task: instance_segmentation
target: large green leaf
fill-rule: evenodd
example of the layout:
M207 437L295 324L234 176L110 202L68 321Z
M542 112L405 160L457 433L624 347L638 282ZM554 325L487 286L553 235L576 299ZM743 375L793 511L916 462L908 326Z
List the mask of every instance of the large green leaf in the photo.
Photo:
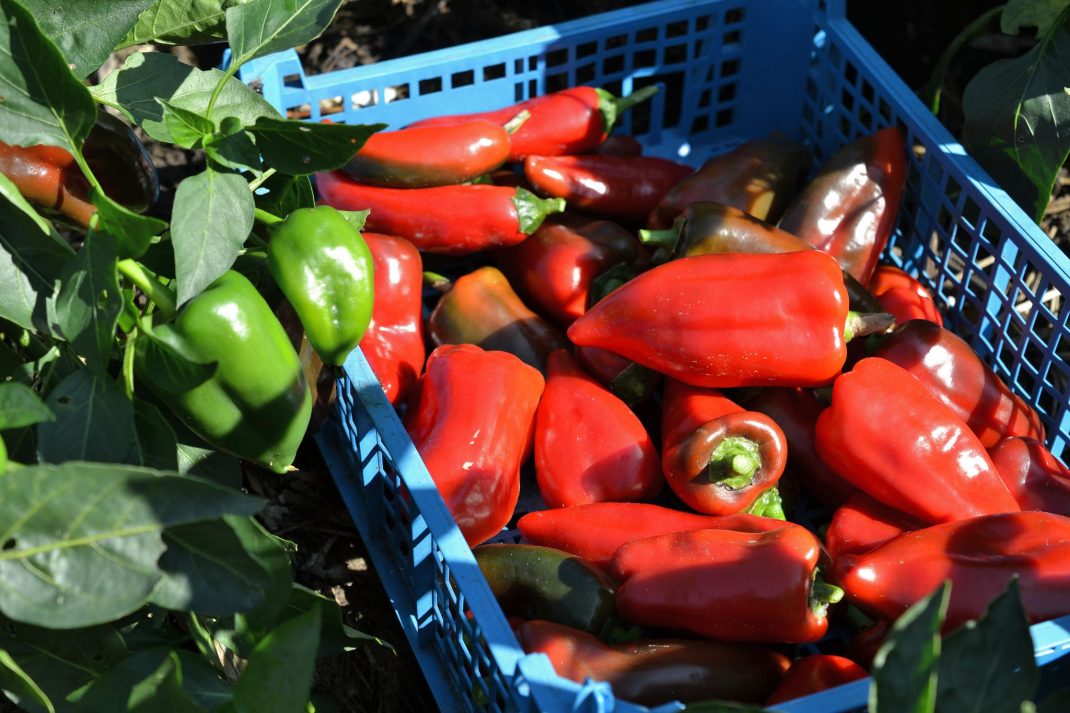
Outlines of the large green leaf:
M139 14L152 4L154 0L78 0L74 3L67 0L19 0L33 14L42 29L57 45L73 71L79 77L85 77L101 66L138 19Z
M1046 35L1051 30L1059 15L1070 4L1070 0L1008 0L1002 12L1000 23L1002 32L1013 35L1019 34L1023 27L1036 27L1038 36Z
M1029 52L1018 58L997 61L983 68L967 85L963 98L964 122L962 139L967 148L998 184L1027 212L1039 221L1051 197L1055 177L1070 151L1070 95L1067 91L1067 78L1070 74L1070 6L1059 15L1052 27Z
M319 643L320 609L314 606L306 613L283 622L258 643L249 658L247 666L234 686L233 710L239 713L262 713L269 710L275 713L305 713L310 691L310 685Z
M5 58L0 64L0 84L4 101L0 102L0 141L17 146L44 144L65 147L73 151L79 150L97 118L97 110L87 89L71 71L59 49L41 30L31 14L15 0L0 0L0 54Z
M118 256L122 258L135 258L143 256L154 237L162 233L167 227L167 223L161 219L136 213L123 206L95 188L90 190L90 197L97 210L93 224L94 230L107 232L116 239Z
M92 93L99 101L117 107L155 139L170 143L173 139L164 119L164 108L156 99L163 99L173 106L205 115L212 92L225 74L218 69L201 70L182 63L174 55L162 53L136 53L128 57L122 68L111 73L98 85L92 88ZM279 117L278 112L261 96L236 78L229 77L212 111L211 118L218 122L230 115L245 124L251 125L260 117Z
M255 203L247 182L237 174L221 173L209 169L182 181L177 188L172 216L171 233L174 251L178 299L180 305L197 295L232 266L253 226Z
M134 459L135 464L161 470L178 471L178 446L175 432L160 409L153 403L144 399L134 397L135 430L137 453Z
M86 709L95 713L125 713L129 711L142 711L149 713L194 710L212 711L232 698L230 689L204 659L192 652L165 647L157 647L136 652L113 666L78 694L77 702Z
M0 649L0 689L7 693L10 698L23 709L35 713L40 710L49 713L55 713L55 708L48 696L40 687L22 668L10 653L4 649Z
M80 460L107 463L129 462L136 449L133 405L118 386L106 375L95 373L87 369L80 369L61 381L49 395L46 403L56 416L55 420L39 424L37 428L37 452L40 462L59 463L72 460Z
M118 279L116 246L113 238L109 234L97 233L90 236L76 255L69 262L60 279L61 285L56 301L56 320L59 334L72 343L77 352L86 358L88 366L102 373L106 370L112 351L116 327L123 304Z
M253 58L305 44L319 36L331 22L343 0L253 0L247 3L228 8L226 12L227 37L233 52L232 63L242 64Z
M213 122L199 113L173 105L164 100L159 100L164 110L164 122L175 144L187 148L199 146L201 141L215 131L215 126Z
M34 391L24 384L13 382L0 383L0 431L33 425L41 422L54 420L55 416Z
M106 464L71 462L56 466L29 466L12 471L0 481L0 613L18 621L58 628L83 627L114 620L142 607L163 575L156 563L164 551L163 531L183 524L214 519L226 514L250 516L261 507L262 501L200 479L164 474L144 468Z
M256 519L228 518L235 533L242 541L247 551L255 557L260 565L270 576L271 584L262 603L251 612L237 614L234 618L234 628L230 630L220 630L216 632L217 638L242 655L248 656L256 645L264 638L285 614L292 598L293 576L290 558L280 539L270 535Z
M315 207L315 198L310 180L307 175L288 175L276 172L261 185L263 192L259 192L254 196L257 207L277 216L285 216L294 210L301 208Z
M287 174L296 175L336 169L344 166L361 147L371 134L385 127L385 124L363 125L325 124L306 123L263 117L250 129L267 165Z
M313 608L319 608L321 612L321 620L319 656L338 655L371 644L393 649L390 644L376 637L366 634L346 625L343 621L341 608L337 602L294 582L289 602L282 619L290 619L302 615Z
M122 47L148 42L190 45L225 40L225 8L245 0L156 0L138 19L136 24L121 42Z

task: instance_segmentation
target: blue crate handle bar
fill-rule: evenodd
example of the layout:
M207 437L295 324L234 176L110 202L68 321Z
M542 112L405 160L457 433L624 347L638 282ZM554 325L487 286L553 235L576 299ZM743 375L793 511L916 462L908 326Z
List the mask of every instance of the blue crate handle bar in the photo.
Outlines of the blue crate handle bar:
M911 148L906 196L885 259L918 277L938 297L947 326L966 338L986 362L1036 407L1048 429L1050 449L1065 460L1070 430L1070 372L1065 355L1070 348L1070 310L1062 302L1070 293L1070 262L967 154L846 20L842 0L665 0L561 24L416 56L315 76L306 76L294 51L262 58L243 66L239 77L257 86L279 111L297 118L362 123L385 122L393 128L429 116L494 108L576 84L600 86L622 95L652 83L662 88L653 101L626 114L619 130L639 137L646 153L697 164L744 141L778 129L807 142L818 165L846 142L885 126L899 126ZM556 676L544 655L524 655L416 451L362 355L358 351L348 359L339 387L337 419L317 439L442 710L518 711L609 711L633 713L649 709L616 699L604 683L577 684ZM865 708L868 682L861 681L777 706L777 710L796 713L853 711ZM1031 627L1038 659L1048 672L1070 660L1070 616ZM681 708L672 703L653 709L661 713Z

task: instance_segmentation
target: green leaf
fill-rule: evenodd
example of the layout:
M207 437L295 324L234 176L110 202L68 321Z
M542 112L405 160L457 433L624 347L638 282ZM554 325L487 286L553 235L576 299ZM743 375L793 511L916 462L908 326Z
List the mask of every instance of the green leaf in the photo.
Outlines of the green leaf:
M173 138L164 121L163 107L156 99L161 98L170 104L202 115L206 113L211 94L224 75L219 69L201 70L182 63L173 55L166 53L134 53L127 59L122 68L112 72L98 85L90 90L98 101L120 108L130 120L142 127L152 138L165 142L172 142ZM251 125L260 117L279 117L278 113L263 97L234 77L229 77L211 113L213 120L220 121L227 117L235 117L244 125Z
M234 619L234 630L227 632L220 639L226 638L235 650L244 655L249 655L255 646L270 632L287 610L291 599L293 586L293 574L289 556L280 539L271 535L254 519L229 518L228 521L249 552L270 576L271 584L262 603L251 612L237 614Z
M936 704L937 672L941 649L940 629L945 617L950 594L951 581L946 581L941 587L909 608L895 623L874 659L869 697L869 710L873 713L933 713Z
M58 628L84 627L116 619L142 607L163 575L156 563L164 551L163 531L183 524L213 519L228 514L251 516L261 507L263 501L189 476L169 475L138 467L77 462L53 466L29 466L12 471L0 480L0 613L22 622Z
M304 713L309 699L310 685L319 643L320 608L314 607L306 613L282 623L261 640L251 654L246 668L234 686L233 708L239 713L261 713L269 710L275 713Z
M134 397L133 401L135 418L135 433L137 450L135 464L161 470L178 471L178 446L175 432L160 409L154 404L144 399Z
M225 8L235 4L237 0L156 0L138 19L136 24L122 40L121 47L150 42L165 44L181 44L190 45L215 42L225 39Z
M1007 34L1018 35L1023 27L1037 27L1037 36L1044 36L1050 32L1059 14L1070 5L1070 0L1008 0L1001 15L1000 26L1001 31Z
M142 256L148 248L153 238L163 232L167 227L167 223L157 218L136 213L121 205L97 189L93 187L90 191L90 199L98 209L93 224L94 230L108 233L116 238L118 256L122 258L136 258Z
M157 647L136 652L118 663L80 692L76 702L94 713L124 713L128 711L192 711L211 710L230 701L232 696L229 688L218 676L215 670L199 656L191 652L164 647Z
M84 78L102 65L124 36L134 25L140 13L152 4L152 0L79 0L73 3L66 0L19 0L40 23L41 29L56 43L75 75Z
M986 711L992 713L1018 711L1023 701L1031 700L1039 684L1039 672L1036 663L1028 619L1021 601L1019 584L1017 577L1011 581L1006 591L991 602L985 615L978 621L970 621L945 639L940 661L937 694L937 709L941 711Z
M171 234L175 254L178 301L180 305L197 295L232 266L253 226L255 206L252 194L246 181L238 174L220 173L208 169L201 173L183 180L177 187L172 215Z
M33 390L24 384L12 382L0 383L0 431L28 426L47 421L54 421L56 417Z
M355 211L339 211L348 222L358 231L362 231L364 227L370 210Z
M224 616L252 610L264 601L272 582L269 574L246 549L244 543L225 520L214 520L178 526L164 531L164 541L168 548L158 563L166 575L152 594L151 602L164 608L181 611L191 611L210 616Z
M983 68L967 85L963 98L964 122L962 140L971 154L1003 189L1028 213L1039 222L1051 197L1055 176L1070 152L1070 94L1067 90L1067 78L1070 74L1070 6L1059 15L1052 28L1030 51L1018 58L997 61Z
M243 170L248 169L259 170L261 166L261 159L259 150L253 141L252 134L242 128L238 131L230 134L217 133L205 139L203 146L207 156L212 160L224 167L236 170Z
M386 124L358 125L310 123L262 117L250 129L264 158L266 165L286 174L300 175L340 168L345 165L362 146L370 135L383 128Z
M40 462L55 463L76 460L110 463L120 463L128 461L135 448L134 412L132 403L110 377L81 369L62 380L48 396L47 405L56 415L56 420L39 424L37 428L37 453Z
M254 197L257 207L277 216L285 216L297 209L302 208L314 207L316 203L310 179L305 175L290 175L279 173L275 173L262 184Z
M147 382L163 392L171 393L191 390L213 376L217 368L217 363L203 363L191 357L178 342L164 341L149 329L144 329L139 335L136 345L137 357L135 364L137 378ZM153 369L147 371L139 368L141 363L149 363L153 365Z
M86 239L81 249L69 262L60 279L61 286L56 300L55 317L59 333L72 344L79 354L85 357L88 366L101 373L106 370L112 353L116 327L123 304L118 278L116 246L113 237L104 233L95 233Z
M373 644L394 650L392 646L379 638L363 633L344 624L341 609L337 602L294 582L286 610L283 614L283 620L291 619L304 614L313 608L319 608L321 613L320 642L318 656L336 655L351 651L366 645Z
M242 477L240 461L235 457L209 447L195 445L185 442L179 442L177 447L178 465L178 472L204 478L228 487L236 488L241 485Z
M40 217L6 176L0 174L0 286L0 316L24 328L50 335L57 284L67 262L74 253L47 221Z
M0 649L0 688L21 708L32 712L40 710L55 713L55 708L49 698L33 679L25 672L14 658L8 651Z
M199 113L174 105L160 98L159 102L164 108L163 119L172 138L174 143L185 148L191 148L198 145L204 138L213 134L216 127L212 121Z
M232 63L240 65L253 58L305 44L316 38L328 27L343 0L253 0L247 3L228 8L226 12L227 37L233 52Z
M87 89L71 71L59 49L41 30L31 14L15 0L0 0L0 53L5 59L0 64L0 141L17 146L44 144L67 148L77 153L97 118L97 110Z

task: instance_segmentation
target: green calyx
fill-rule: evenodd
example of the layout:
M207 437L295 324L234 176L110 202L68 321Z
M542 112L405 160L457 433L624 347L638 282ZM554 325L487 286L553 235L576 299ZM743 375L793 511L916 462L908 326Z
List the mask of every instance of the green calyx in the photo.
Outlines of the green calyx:
M743 513L748 514L786 521L787 517L783 507L783 502L778 488L774 486L763 492Z
M824 580L820 575L820 568L815 568L812 576L809 600L810 609L816 614L824 615L830 605L837 603L842 600L845 594L843 589Z
M637 90L626 96L619 98L604 89L597 89L599 100L599 109L603 122L603 133L608 135L616 124L621 114L638 104L646 101L659 91L659 87L655 84Z
M716 447L711 454L706 472L709 482L718 484L730 490L739 490L752 484L754 477L762 465L759 445L751 439L739 437L725 437Z
M512 200L517 213L518 227L520 232L529 235L536 231L548 215L559 212L563 212L565 208L565 200L561 198L552 198L542 199L526 189L517 187Z
M845 324L844 339L847 343L858 337L883 333L895 325L894 315L882 312L876 313L864 313L849 311Z

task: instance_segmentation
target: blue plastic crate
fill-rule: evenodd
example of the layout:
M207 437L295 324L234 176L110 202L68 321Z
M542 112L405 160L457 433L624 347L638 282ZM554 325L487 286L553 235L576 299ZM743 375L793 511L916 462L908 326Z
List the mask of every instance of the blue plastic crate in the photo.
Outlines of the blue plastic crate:
M575 21L403 59L316 76L305 76L295 52L270 56L244 66L240 77L259 84L272 105L293 117L357 123L384 122L394 128L427 116L495 108L575 84L591 84L623 95L654 82L663 86L653 101L626 114L618 131L638 136L647 152L696 165L747 140L777 129L808 143L817 166L846 142L891 124L900 127L911 148L906 196L885 259L920 278L935 294L948 326L967 339L986 362L1036 407L1047 427L1052 451L1064 459L1070 432L1069 309L1062 302L1070 293L1070 262L965 152L847 22L842 0L667 0ZM556 676L544 656L524 656L419 457L360 352L351 355L339 384L337 418L318 441L440 706L445 710L644 711L642 707L614 699L607 686L594 682L582 686ZM864 708L868 683L862 681L778 706L781 711L834 713ZM1070 648L1070 617L1032 627L1039 662L1056 678ZM656 711L677 710L679 704L666 704Z

